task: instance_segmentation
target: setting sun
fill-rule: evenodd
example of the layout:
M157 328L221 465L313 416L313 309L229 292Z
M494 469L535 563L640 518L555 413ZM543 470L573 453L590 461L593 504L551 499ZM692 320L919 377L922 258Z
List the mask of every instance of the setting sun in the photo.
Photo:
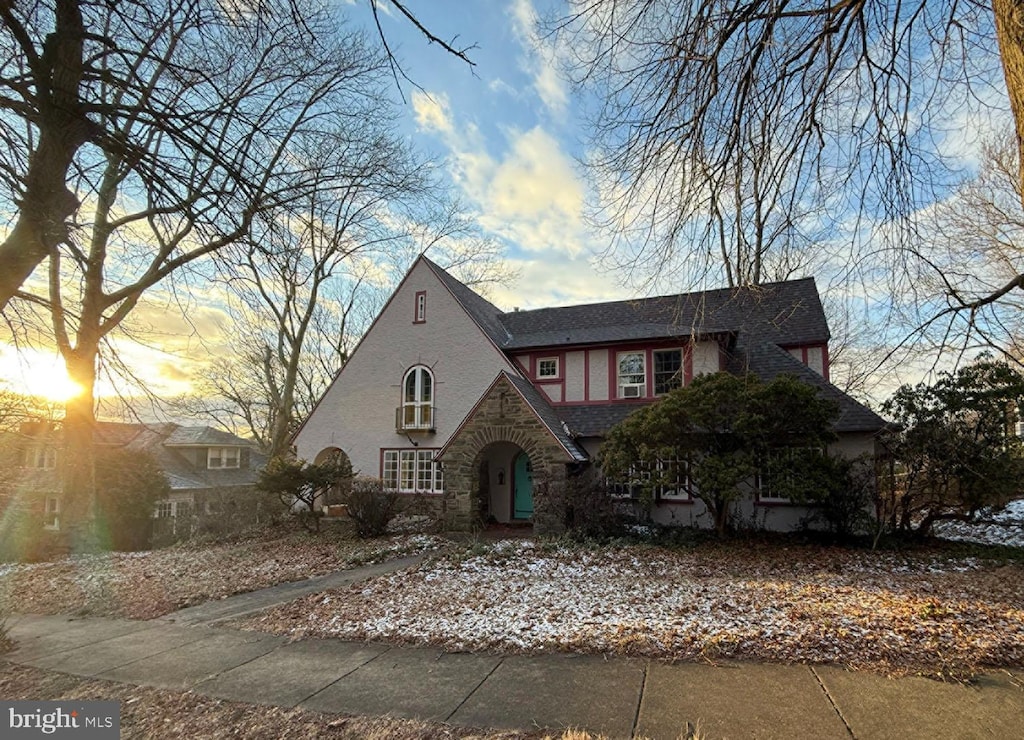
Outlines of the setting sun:
M65 402L81 393L83 389L71 380L68 376L61 359L52 354L34 350L16 350L8 346L0 348L0 376L6 383L7 389L15 392L44 398L49 401L61 403Z

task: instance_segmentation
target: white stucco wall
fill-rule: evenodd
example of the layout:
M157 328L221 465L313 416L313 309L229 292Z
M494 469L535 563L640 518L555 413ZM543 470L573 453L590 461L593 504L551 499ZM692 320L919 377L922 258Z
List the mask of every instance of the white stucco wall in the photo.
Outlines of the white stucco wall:
M441 448L502 368L516 371L502 353L489 341L424 261L418 261L394 294L296 437L298 457L311 461L325 447L338 447L347 453L357 474L380 477L380 449L414 448L408 437L419 443L419 449ZM412 433L408 436L395 432L395 409L401 405L401 384L406 371L415 364L429 366L434 374L435 434ZM427 291L426 322L414 323L414 298L419 291Z
M608 400L609 376L609 349L589 350L589 401L601 401Z
M699 341L694 344L692 350L692 363L693 377L697 377L704 374L709 374L717 372L721 369L720 364L720 348L718 343L713 341Z
M807 365L820 375L824 376L824 364L823 349L820 347L809 347L807 350Z
M811 514L811 507L783 504L761 504L757 502L751 484L749 494L733 503L732 518L737 528L776 531L793 531ZM661 525L713 528L714 522L702 501L695 499L690 502L666 502L654 504L651 510L651 519ZM867 453L873 453L875 448L874 437L868 433L843 434L840 439L829 447L830 453L851 459ZM588 438L580 441L593 460L600 448L600 439Z
M537 385L550 401L557 403L562 401L562 384L548 383Z
M565 402L585 401L585 351L570 351L565 354Z
M492 445L487 449L489 482L489 515L494 517L498 522L507 523L512 520L512 491L513 473L512 468L514 459L521 450L515 444L501 442Z

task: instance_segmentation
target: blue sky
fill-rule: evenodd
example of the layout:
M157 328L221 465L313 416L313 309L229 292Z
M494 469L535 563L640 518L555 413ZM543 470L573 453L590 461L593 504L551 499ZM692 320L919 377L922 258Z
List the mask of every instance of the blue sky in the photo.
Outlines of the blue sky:
M408 22L394 12L380 14L385 34L418 88L404 81L401 125L420 150L443 159L456 192L474 212L481 227L505 246L507 259L521 275L513 285L491 288L489 297L502 308L528 308L615 299L632 294L621 283L621 275L599 269L596 258L603 245L599 235L587 232L582 216L588 185L574 162L583 149L579 118L550 47L535 35L533 17L549 8L527 0L491 0L465 3L439 0L409 7L438 36L461 48L468 45L474 68L431 44ZM356 22L373 23L364 0L352 0L347 11Z
M469 208L482 229L503 245L507 261L520 275L512 284L491 287L488 297L503 310L615 300L645 292L636 285L626 285L624 272L601 269L599 256L611 237L588 230L583 215L591 186L575 161L584 153L585 132L579 107L559 69L558 52L535 32L534 16L564 7L561 0L408 0L409 9L435 34L468 52L473 68L431 43L405 19L381 0L381 26L412 82L401 81L404 102L398 102L399 128L420 151L441 160L454 191ZM163 306L156 294L135 311L140 319L163 331L160 353L139 344L121 348L158 394L171 395L188 390L187 364L201 359L195 333L217 335L225 318L212 297L197 295L187 324L171 302ZM37 380L41 393L61 382L63 365L51 350L42 349L31 356L0 345L0 369L5 375ZM952 117L940 146L967 164L977 159L977 132L993 126L967 111ZM330 0L375 41L376 32L367 0ZM836 267L829 276L827 259L816 276L820 289L841 282L847 247L836 238ZM891 297L881 276L865 292L862 323ZM919 379L929 367L901 366L890 384ZM883 325L874 325L866 337L891 341ZM1003 94L997 82L987 93L998 98Z

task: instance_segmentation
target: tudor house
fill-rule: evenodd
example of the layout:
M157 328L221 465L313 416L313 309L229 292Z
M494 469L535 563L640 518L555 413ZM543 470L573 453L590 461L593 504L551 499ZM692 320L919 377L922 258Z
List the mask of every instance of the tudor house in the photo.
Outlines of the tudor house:
M503 312L427 258L419 257L293 439L299 458L317 462L338 454L347 455L357 474L380 477L388 488L429 498L453 528L468 528L481 521L533 522L539 534L564 529L565 505L559 494L567 477L593 463L604 434L632 411L704 372L751 372L766 380L786 372L797 376L840 404L835 451L848 456L874 452L874 436L884 425L883 419L829 383L828 326L812 278L760 286L539 310ZM767 485L752 485L751 497L739 509L740 516L759 528L784 529L794 527L808 511L771 495ZM682 481L676 490L658 492L651 516L659 522L710 527L710 518Z

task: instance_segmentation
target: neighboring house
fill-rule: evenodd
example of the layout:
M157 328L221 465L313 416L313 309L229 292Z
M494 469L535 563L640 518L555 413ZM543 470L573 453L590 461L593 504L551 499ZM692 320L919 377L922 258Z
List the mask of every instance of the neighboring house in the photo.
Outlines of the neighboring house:
M430 498L452 527L468 528L481 521L533 522L538 532L560 532L565 522L564 482L593 463L604 434L630 412L703 373L749 371L766 380L783 373L794 374L840 404L835 450L848 456L874 452L874 436L885 424L880 417L829 383L829 330L812 278L747 288L539 310L503 312L422 255L412 267L294 438L298 456L316 462L344 452L357 474L381 477L388 488ZM739 512L767 529L793 527L807 511L774 497L765 487L755 487L751 498ZM652 514L657 521L711 526L703 507L683 486L658 496Z
M184 426L172 423L156 424L97 422L94 437L95 444L100 447L144 451L152 455L168 479L171 496L156 503L153 516L158 519L188 518L194 511L206 512L218 501L233 494L246 494L253 490L260 470L266 463L266 457L258 452L252 443L235 435L204 426ZM7 437L19 446L22 470L18 480L18 489L36 500L44 516L44 527L53 530L61 529L62 498L61 493L62 435L59 427L48 423L32 422L22 426L20 434ZM172 522L163 528L174 531Z

